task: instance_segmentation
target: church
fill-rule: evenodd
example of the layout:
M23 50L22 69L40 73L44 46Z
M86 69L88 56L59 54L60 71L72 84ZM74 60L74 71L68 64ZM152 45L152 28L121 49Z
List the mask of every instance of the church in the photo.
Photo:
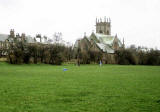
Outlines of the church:
M115 35L111 35L111 22L110 18L104 18L104 20L100 19L102 18L98 19L96 17L96 33L94 32L92 32L90 36L83 35L85 36L81 39L76 40L74 47L75 50L79 50L78 49L82 52L92 51L99 52L103 53L103 57L104 63L115 63L114 60L114 55L116 50L119 50L124 48L125 47L124 42L124 38L122 43L119 38L118 39L117 34Z
M77 40L74 47L77 48L81 49L81 51L88 50L99 51L104 53L113 54L116 52L114 51L124 48L124 38L123 40L123 44L120 40L117 36L118 35L113 36L112 34L111 36L111 22L110 18L104 18L103 22L101 18L99 19L96 18L96 33L92 32L90 36L88 38L85 34L84 37L81 39Z

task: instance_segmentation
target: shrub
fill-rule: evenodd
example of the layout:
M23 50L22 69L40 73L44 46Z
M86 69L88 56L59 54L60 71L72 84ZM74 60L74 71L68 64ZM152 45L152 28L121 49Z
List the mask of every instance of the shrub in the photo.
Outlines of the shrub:
M116 53L116 58L115 56L117 63L118 64L127 65L131 64L136 65L134 64L138 64L138 59L136 55L130 50L129 49L127 50L117 50Z

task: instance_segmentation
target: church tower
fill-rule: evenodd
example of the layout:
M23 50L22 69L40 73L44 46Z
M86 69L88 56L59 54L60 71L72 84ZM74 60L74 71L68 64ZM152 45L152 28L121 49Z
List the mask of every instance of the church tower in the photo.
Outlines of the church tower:
M10 32L10 37L13 38L15 37L14 29L11 29Z
M106 35L111 35L111 22L110 18L105 19L107 18L105 17L103 22L101 18L99 19L96 18L96 33L100 33Z

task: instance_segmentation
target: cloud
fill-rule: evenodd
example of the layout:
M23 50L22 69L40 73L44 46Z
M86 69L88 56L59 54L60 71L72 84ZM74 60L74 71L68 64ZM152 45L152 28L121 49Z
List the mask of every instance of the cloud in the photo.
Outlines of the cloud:
M14 6L20 2L20 0L0 0L0 6L5 8Z
M153 47L158 46L160 49L160 31L159 33L160 25L160 17L159 13L160 7L159 8L160 2L159 0L0 0L0 12L1 16L0 27L0 33L8 33L11 28L15 28L15 31L20 33L24 32L33 36L37 33L41 33L45 35L51 36L57 31L63 33L63 38L68 41L72 41L78 38L83 36L85 31L88 35L95 29L95 17L102 17L106 16L111 18L112 22L112 34L114 35L117 33L122 40L123 36L127 45L133 44L146 46L155 48Z

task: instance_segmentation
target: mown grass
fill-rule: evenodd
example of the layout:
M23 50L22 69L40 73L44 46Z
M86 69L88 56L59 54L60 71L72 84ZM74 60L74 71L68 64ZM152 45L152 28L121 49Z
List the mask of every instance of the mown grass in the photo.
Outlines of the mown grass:
M41 64L37 65L12 65L0 62L0 112L160 112L160 66L131 66L109 65L103 65L101 68L97 65L83 65L79 67L73 65L61 66L57 66ZM69 71L63 71L63 68L67 68Z

